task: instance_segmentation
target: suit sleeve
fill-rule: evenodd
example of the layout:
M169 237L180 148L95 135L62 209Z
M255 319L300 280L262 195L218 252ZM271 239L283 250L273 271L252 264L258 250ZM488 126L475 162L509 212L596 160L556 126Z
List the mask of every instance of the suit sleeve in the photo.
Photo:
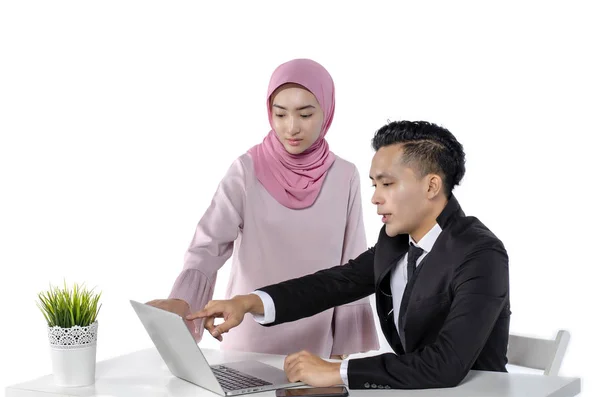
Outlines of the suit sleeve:
M402 355L386 354L366 358L350 360L348 366L349 388L354 389L364 389L373 384L392 389L415 389L453 387L457 385L465 378L484 346L501 312L507 303L509 290L508 275L508 256L502 247L481 249L469 257L456 269L451 283L452 299L449 312L437 338L433 343L417 351Z
M189 303L191 312L201 310L213 296L216 279L218 271L231 256L233 252L234 242L243 226L243 216L245 208L245 181L246 173L241 162L238 158L230 167L225 176L221 181L213 197L211 204L197 224L193 238L185 254L183 269L173 284L169 299L181 299ZM195 320L196 325L202 329L200 320ZM203 333L199 333L196 342L200 341Z
M271 326L312 316L330 308L346 304L368 296L374 293L375 288L374 271L374 258L376 246L367 250L354 259L348 261L345 265L337 266L308 275L258 289L269 294L275 303L275 321L264 326Z

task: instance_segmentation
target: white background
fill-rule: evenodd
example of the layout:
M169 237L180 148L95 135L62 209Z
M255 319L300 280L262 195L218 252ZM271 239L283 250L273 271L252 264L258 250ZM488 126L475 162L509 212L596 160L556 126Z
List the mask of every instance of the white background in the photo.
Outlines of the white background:
M510 256L512 317L511 332L550 338L562 327L573 334L560 374L581 377L585 396L599 395L598 366L598 259L596 245L598 167L596 150L600 85L598 53L599 15L591 2L497 2L421 2L408 4L258 1L210 2L105 1L100 2L26 1L0 2L0 257L1 273L0 383L2 387L51 373L44 319L35 304L36 294L51 284L82 282L103 292L99 332L98 361L150 346L150 341L127 301L166 297L181 268L185 249L222 176L234 159L262 139L269 129L264 98L270 74L277 65L295 57L312 57L331 72L337 87L337 110L327 138L334 153L356 163L362 174L362 198L369 245L374 243L381 224L370 201L370 137L389 119L429 120L449 128L464 145L467 156L467 174L456 194L467 214L477 216L504 241ZM220 273L215 297L222 297L230 268L226 265ZM202 346L217 346L207 337Z

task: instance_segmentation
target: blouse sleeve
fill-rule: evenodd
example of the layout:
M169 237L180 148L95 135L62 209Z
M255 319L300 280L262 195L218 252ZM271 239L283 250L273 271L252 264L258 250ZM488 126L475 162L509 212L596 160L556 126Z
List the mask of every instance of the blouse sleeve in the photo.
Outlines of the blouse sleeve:
M170 299L182 299L189 303L192 312L203 309L213 295L217 272L231 256L233 252L234 242L243 226L243 217L245 205L245 171L239 158L230 167L225 176L220 182L210 205L198 223L191 242L185 254L183 269L175 281L169 296ZM201 327L201 320L196 320L196 327ZM199 342L203 333L201 331L196 341Z

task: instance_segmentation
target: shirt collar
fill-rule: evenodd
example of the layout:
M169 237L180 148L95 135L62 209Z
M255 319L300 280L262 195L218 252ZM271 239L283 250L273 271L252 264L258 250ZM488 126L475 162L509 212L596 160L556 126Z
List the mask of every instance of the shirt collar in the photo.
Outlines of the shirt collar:
M437 222L425 235L418 244L415 242L411 236L409 236L409 243L421 248L426 252L424 253L429 253L442 231L442 229Z

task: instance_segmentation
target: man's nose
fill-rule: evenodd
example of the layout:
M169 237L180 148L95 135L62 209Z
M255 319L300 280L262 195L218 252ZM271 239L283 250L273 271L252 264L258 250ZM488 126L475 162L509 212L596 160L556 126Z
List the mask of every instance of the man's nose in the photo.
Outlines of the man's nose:
M376 205L380 205L383 204L383 200L381 196L379 195L377 190L376 189L372 196L371 200L372 204Z

